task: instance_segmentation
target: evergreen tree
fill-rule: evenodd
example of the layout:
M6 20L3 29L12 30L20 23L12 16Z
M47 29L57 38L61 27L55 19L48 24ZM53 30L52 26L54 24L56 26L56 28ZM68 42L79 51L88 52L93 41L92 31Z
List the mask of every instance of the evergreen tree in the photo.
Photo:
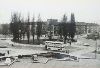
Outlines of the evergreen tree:
M67 39L68 33L68 24L66 23L62 23L62 30L63 28L62 33L63 31L62 35L63 33L64 42L65 44Z
M19 41L19 26L20 28L19 24L20 26L20 21L21 15L17 13L13 13L15 14L11 15L11 21L10 26L10 30L13 35L13 40L15 41Z
M68 33L68 25L67 20L67 16L64 14L62 21L59 25L59 28L58 33L62 39L62 35L63 37L64 42L65 44L67 39Z
M63 23L67 23L67 18L66 14L64 14L62 20Z
M76 26L74 14L72 12L71 17L71 21L70 26L69 30L70 28L69 33L69 37L73 40L74 37L76 32Z

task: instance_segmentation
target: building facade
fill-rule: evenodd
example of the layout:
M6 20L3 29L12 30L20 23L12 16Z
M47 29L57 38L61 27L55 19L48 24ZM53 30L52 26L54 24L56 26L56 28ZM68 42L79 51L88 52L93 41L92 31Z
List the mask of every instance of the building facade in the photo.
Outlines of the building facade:
M99 32L100 28L100 26L98 24L92 23L79 22L76 22L76 34L86 34L95 32Z

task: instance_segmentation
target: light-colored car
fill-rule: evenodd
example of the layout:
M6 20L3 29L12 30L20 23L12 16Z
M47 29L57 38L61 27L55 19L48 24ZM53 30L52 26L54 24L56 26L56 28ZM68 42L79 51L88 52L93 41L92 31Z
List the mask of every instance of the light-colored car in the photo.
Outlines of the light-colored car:
M90 46L90 44L86 43L84 43L84 46Z

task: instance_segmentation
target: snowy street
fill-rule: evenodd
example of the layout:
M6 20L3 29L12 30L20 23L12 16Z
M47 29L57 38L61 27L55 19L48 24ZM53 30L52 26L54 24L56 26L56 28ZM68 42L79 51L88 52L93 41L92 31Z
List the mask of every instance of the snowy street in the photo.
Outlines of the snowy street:
M87 68L100 68L100 58L98 58L100 55L97 56L97 59L94 59L94 55L96 55L92 53L95 49L95 44L94 42L96 41L86 39L81 37L77 40L79 40L77 43L72 43L71 47L74 47L79 48L77 50L73 51L70 52L69 55L75 56L79 58L79 61L74 61L62 60L62 61L55 59L53 59L47 62L48 59L46 58L40 57L42 58L37 58L39 59L41 63L32 63L32 62L31 58L24 58L20 59L20 62L16 62L10 66L0 66L0 68L38 68L39 65L39 68L45 68L43 67L48 68L67 68L65 67L70 68L81 68L79 67L84 68L85 66L85 68L89 67ZM41 53L45 53L48 52L43 49L44 47L44 45L34 45L24 44L14 43L9 40L0 40L0 44L1 42L3 46L4 43L4 45L8 45L8 48L0 48L0 52L3 52L3 50L6 54L9 49L10 53L9 55L7 54L4 56L16 56L22 54L20 55L29 54ZM86 46L80 45L81 43L87 43L91 44L90 46ZM11 46L12 42L14 45L17 45L13 47ZM61 54L65 54L67 53L63 53ZM80 44L78 42L80 41ZM99 43L98 44L99 46ZM45 63L46 62L48 63Z

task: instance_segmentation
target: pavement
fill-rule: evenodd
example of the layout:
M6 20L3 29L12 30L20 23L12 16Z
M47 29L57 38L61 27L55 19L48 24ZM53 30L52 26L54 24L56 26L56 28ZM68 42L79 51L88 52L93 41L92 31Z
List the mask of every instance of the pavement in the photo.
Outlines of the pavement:
M11 47L13 43L14 46L24 46L28 47L26 46L37 47L43 47L46 46L41 44L39 45L26 44L23 44L10 41L12 40L11 39L5 40Z

